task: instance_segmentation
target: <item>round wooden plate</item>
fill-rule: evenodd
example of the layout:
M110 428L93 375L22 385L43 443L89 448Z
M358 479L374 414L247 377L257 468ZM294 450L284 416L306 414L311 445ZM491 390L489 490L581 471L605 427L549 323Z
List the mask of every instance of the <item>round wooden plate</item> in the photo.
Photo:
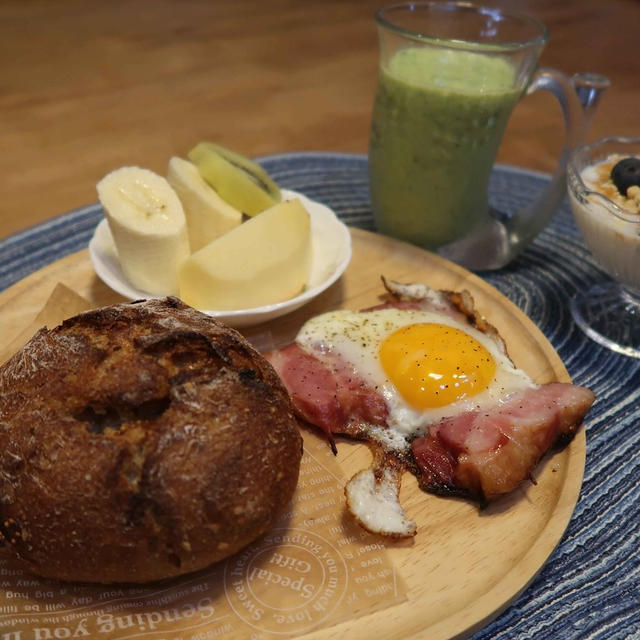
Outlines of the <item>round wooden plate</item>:
M585 433L582 428L570 446L545 458L534 472L535 480L483 510L462 500L440 498L420 491L414 478L406 473L400 498L409 516L418 522L418 533L412 541L386 543L392 561L407 586L407 602L310 634L314 638L428 638L432 640L468 637L510 604L537 574L562 537L579 496L586 455ZM368 232L352 229L354 256L342 279L306 306L289 315L250 329L246 333L271 338L276 346L289 342L307 317L335 308L359 309L377 303L383 292L380 275L402 282L422 281L435 288L471 291L480 312L498 328L516 365L529 373L537 382L569 381L568 373L555 350L527 316L495 289L471 273L435 255L403 243ZM59 281L98 306L123 300L95 276L85 250L51 264L0 293L0 337L7 343L30 323ZM338 442L338 461L347 478L369 464L370 453L362 443Z

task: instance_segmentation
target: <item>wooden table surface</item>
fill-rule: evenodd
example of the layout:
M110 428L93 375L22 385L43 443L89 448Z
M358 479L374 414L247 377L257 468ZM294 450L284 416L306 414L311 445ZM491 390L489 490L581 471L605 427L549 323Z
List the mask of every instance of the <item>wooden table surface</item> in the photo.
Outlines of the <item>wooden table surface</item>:
M366 152L378 61L377 38L373 15L381 0L326 0L317 3L300 0L36 0L3 0L0 4L0 173L1 177L0 238L67 210L96 201L95 184L106 172L126 164L137 164L164 173L170 155L184 155L194 143L206 139L220 142L250 156L298 150ZM640 135L640 60L638 53L640 2L635 0L504 0L490 3L529 13L546 23L551 36L540 62L571 74L584 70L608 75L612 83L591 125L590 140L604 135ZM513 113L498 160L505 163L551 172L562 143L561 111L549 93L526 97Z

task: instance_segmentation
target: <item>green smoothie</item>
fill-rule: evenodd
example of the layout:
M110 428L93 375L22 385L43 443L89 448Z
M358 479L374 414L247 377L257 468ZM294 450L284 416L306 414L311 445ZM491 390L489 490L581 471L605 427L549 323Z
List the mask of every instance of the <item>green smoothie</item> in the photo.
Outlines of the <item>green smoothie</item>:
M523 89L516 86L514 67L503 58L460 50L437 48L410 48L398 51L380 71L373 115L369 154L370 187L374 216L379 231L432 250L467 234L487 213L487 186L493 163L510 113Z

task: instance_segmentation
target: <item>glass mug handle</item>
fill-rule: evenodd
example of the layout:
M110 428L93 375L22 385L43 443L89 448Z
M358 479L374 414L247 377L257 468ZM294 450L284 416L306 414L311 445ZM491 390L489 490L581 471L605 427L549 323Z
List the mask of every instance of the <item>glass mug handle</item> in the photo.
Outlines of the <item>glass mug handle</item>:
M470 269L489 270L503 267L521 252L545 227L561 203L566 193L566 163L571 150L583 143L593 113L601 97L610 84L605 76L588 73L576 74L569 79L563 72L541 67L534 75L526 91L527 95L539 90L547 90L554 94L560 103L565 121L565 143L559 158L556 170L543 192L530 204L518 212L507 213L492 210L484 227L468 237L439 249L439 254Z

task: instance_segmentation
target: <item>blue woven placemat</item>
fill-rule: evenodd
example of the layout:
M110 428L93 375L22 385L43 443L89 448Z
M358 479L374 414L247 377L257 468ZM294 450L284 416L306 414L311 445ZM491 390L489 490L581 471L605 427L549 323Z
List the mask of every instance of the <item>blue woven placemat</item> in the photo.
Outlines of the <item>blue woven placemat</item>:
M574 381L593 389L597 399L586 420L587 457L584 481L577 507L559 546L528 589L499 617L474 636L474 640L552 639L556 640L628 640L640 638L640 361L612 353L586 338L573 321L567 304L574 292L584 290L595 281L608 279L586 251L567 206L563 205L550 224L529 248L505 269L479 274L519 307L533 320L558 352ZM348 225L375 231L369 204L366 157L361 155L322 153L294 153L264 157L259 160L281 186L294 189L330 206ZM0 291L52 261L86 247L103 210L95 203L70 212L0 241ZM490 201L498 208L513 210L529 202L545 183L545 176L506 167L495 167L490 187Z

